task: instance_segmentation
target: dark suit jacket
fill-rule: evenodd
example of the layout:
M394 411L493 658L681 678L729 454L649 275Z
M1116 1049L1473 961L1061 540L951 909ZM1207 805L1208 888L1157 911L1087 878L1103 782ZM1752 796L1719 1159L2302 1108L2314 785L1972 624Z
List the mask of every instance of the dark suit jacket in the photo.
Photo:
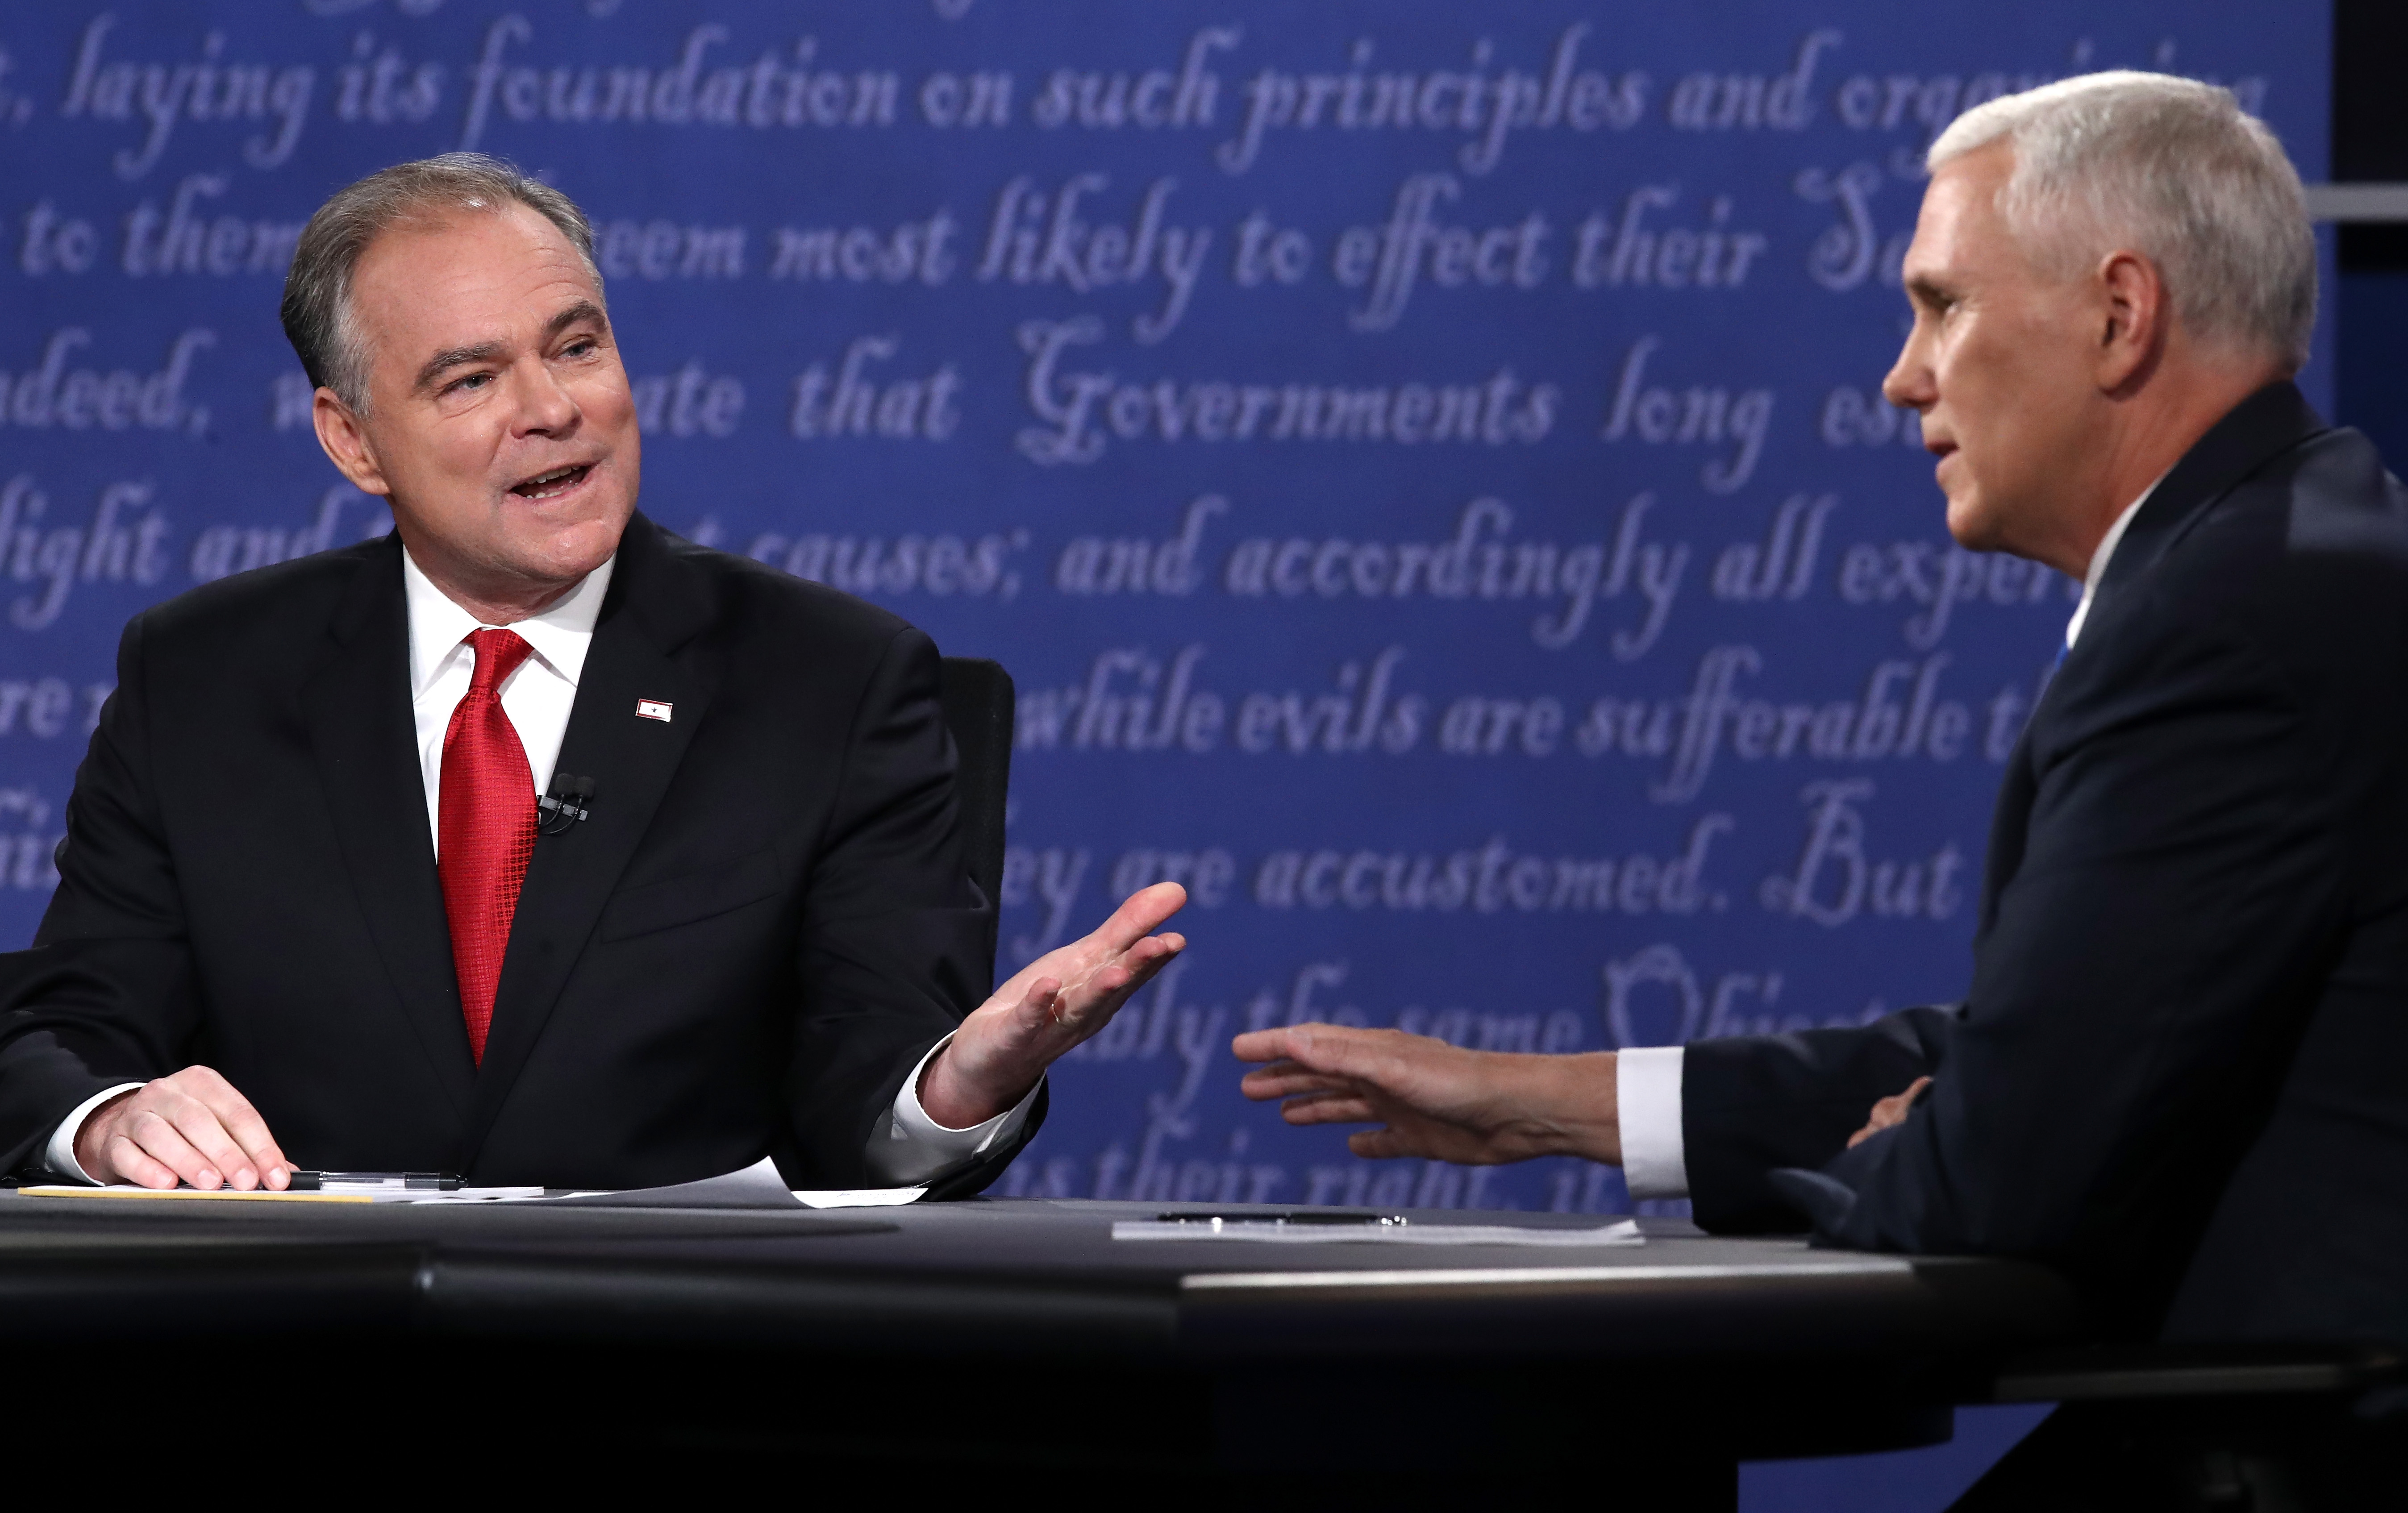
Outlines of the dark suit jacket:
M1795 1202L1826 1238L1862 1249L2030 1256L2068 1269L2111 1329L2186 1338L2408 1338L2408 496L2357 432L2326 429L2287 382L2258 392L2214 426L2153 492L2112 559L2088 621L2011 756L1990 835L1971 992L1960 1005L1907 1011L1865 1028L1693 1044L1684 1062L1684 1130L1696 1215L1710 1229L1797 1228ZM1902 1126L1842 1153L1873 1102L1928 1071L1937 1080ZM1823 1168L1814 1177L1768 1178L1782 1167Z
M288 1155L308 1169L456 1170L481 1183L631 1187L700 1178L774 1155L794 1186L866 1186L867 1139L912 1066L989 992L992 907L965 871L934 646L900 620L833 591L667 535L638 514L626 528L557 764L596 782L589 820L538 842L518 905L482 1065L472 1061L462 1019L413 734L400 545L394 537L231 578L143 612L123 634L118 676L70 799L59 886L31 950L0 959L0 1171L20 1169L73 1106L108 1084L208 1063L253 1101ZM946 1184L974 1192L1010 1158L1007 1149ZM638 698L672 704L669 722L635 717Z

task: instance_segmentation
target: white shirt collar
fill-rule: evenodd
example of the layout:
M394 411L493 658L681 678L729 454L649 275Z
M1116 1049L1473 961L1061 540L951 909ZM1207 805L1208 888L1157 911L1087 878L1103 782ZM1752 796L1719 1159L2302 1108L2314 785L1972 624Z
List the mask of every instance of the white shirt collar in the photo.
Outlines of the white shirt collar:
M2132 521L2166 475L2161 473L2117 516L2095 550L2087 569L2079 603L2069 621L2065 635L2065 645L2070 650L2079 637L2110 560Z
M539 615L504 626L523 637L545 667L572 686L578 682L602 603L615 566L615 553ZM403 574L409 631L412 700L423 694L472 631L482 627L480 621L443 593L421 569L405 546Z

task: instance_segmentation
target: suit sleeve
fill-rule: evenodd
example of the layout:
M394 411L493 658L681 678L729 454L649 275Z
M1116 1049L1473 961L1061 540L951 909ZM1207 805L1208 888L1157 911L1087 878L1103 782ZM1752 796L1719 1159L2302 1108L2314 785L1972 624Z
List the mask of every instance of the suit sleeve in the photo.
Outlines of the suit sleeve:
M109 1085L164 1076L188 1063L199 1014L182 903L157 806L145 707L141 616L135 619L120 642L117 689L107 701L68 802L66 834L58 857L60 880L31 949L0 956L0 1170L15 1172L40 1159L50 1132L79 1103Z
M1684 1052L1681 1097L1682 1131L1693 1215L1699 1225L1714 1233L1774 1233L1802 1230L1807 1220L1768 1182L1768 1173L1779 1168L1819 1167L1844 1148L1847 1137L1863 1125L1874 1101L1898 1092L1938 1064L1964 1008L1951 1005L1901 1010L1864 1026L1692 1042Z
M1861 1249L2019 1255L2057 1263L2098 1290L2141 1285L2180 1264L2231 1167L2261 1121L2345 928L2358 812L2344 732L2316 727L2279 665L2238 630L2196 614L2127 618L2132 640L2064 692L2050 746L2035 749L2037 784L2021 861L1998 897L1966 1006L1927 1095L1901 1125L1828 1161L1826 1189L1844 1200L1817 1206L1817 1228L1828 1238Z
M941 715L937 649L922 633L905 628L888 644L855 712L837 801L809 883L797 949L801 1006L787 1083L796 1142L816 1172L843 1185L874 1185L864 1154L912 1068L989 993L994 971L990 950L995 906L968 878L955 800L953 747ZM967 1196L984 1187L1033 1135L1045 1111L1042 1093L1017 1135L939 1183L932 1196Z

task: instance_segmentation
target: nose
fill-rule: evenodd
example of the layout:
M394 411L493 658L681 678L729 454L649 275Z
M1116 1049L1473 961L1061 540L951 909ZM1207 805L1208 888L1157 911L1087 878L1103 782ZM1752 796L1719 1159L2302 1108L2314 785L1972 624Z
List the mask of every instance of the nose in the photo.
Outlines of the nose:
M547 364L537 362L521 365L515 386L519 402L512 431L518 435L564 435L575 430L581 420L581 409L571 393Z
M1911 325L1899 355L1881 384L1884 396L1893 406L1923 411L1936 402L1936 380L1928 358L1924 321L1918 319Z

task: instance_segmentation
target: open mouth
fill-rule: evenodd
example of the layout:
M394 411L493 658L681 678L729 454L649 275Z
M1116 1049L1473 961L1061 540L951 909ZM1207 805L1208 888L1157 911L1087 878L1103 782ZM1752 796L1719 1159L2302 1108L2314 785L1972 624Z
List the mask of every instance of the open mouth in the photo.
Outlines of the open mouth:
M512 487L509 492L530 500L544 500L559 496L580 486L590 474L592 464L573 464L553 469L526 479Z

